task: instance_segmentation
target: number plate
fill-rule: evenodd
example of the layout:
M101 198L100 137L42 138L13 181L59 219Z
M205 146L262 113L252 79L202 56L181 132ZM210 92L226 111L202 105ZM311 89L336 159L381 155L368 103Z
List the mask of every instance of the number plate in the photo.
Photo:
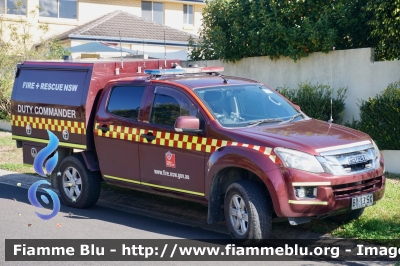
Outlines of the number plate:
M367 195L363 195L355 197L352 198L352 203L351 210L358 209L365 207L370 206L373 204L373 194L365 194Z
M349 165L356 164L364 162L368 161L367 160L367 159L365 155L359 155L357 156L353 156L348 158L348 163Z

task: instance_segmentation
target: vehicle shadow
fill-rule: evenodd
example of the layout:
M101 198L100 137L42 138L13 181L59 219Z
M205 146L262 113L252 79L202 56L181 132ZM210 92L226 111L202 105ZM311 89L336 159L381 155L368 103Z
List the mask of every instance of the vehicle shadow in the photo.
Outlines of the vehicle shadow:
M178 238L187 239L193 239L202 242L206 245L211 244L225 245L233 243L229 235L214 231L209 231L197 225L203 223L207 216L207 208L200 204L188 203L181 200L182 206L177 206L179 200L175 199L168 201L166 197L156 196L145 193L129 193L125 194L111 189L103 188L99 204L87 209L76 209L68 207L61 203L60 213L58 215L75 221L86 220L96 220L108 223L124 226L128 236L129 234L129 228L145 231L157 234L162 234L162 239L174 239ZM0 183L0 197L13 202L18 194L18 202L31 206L27 196L27 190L19 187ZM350 246L353 242L341 239L331 239L328 244L325 240L315 239L307 239L308 243L312 245L326 245L331 246L342 244L347 241ZM287 240L273 239L266 244L273 246L279 246L287 241L290 243L296 236L292 235L287 231L288 236ZM40 203L48 209L52 209L53 205L49 196L49 204L43 204L42 195L48 195L40 191L37 191L37 198ZM332 258L328 258L332 264L359 265L366 265L364 264L351 264L342 262ZM145 205L140 208L129 208L129 206L140 204L147 200L151 205ZM156 203L159 208L145 211L145 208L149 208ZM322 260L314 256L306 260ZM173 216L178 219L171 220L167 218ZM197 217L199 221L196 224L193 220ZM132 236L132 238L142 238L139 236ZM172 212L171 206L176 206ZM188 216L185 212L191 212ZM179 222L180 218L185 221ZM9 177L13 178L13 173ZM110 207L107 207L108 202Z
M140 193L141 197L130 194L124 194L112 191L106 189L102 189L101 196L98 203L92 207L87 209L78 209L69 207L63 204L60 198L61 206L58 215L73 220L98 220L140 230L157 233L161 233L167 237L174 238L199 239L230 239L229 235L217 232L202 229L195 221L199 215L203 217L199 220L206 220L206 207L199 204L195 207L183 204L180 208L168 209L171 204L179 208L178 199L173 199L169 203L166 196L164 201L158 197L152 197L151 194L144 193ZM31 205L28 198L28 192L27 188L15 186L19 181L20 174L8 174L2 176L0 180L14 180L13 185L9 184L0 183L0 199L5 199L11 202L16 201L27 205ZM41 189L38 189L36 193L36 197L41 205L46 209L53 210L53 203L51 197ZM182 217L182 222L178 221L179 225L179 231L177 227L176 219L170 219L171 216L177 218ZM46 196L49 202L47 205L42 199L42 195ZM153 206L160 206L156 209L149 209ZM43 213L47 212L43 209ZM184 217L192 217L189 219ZM46 186L39 186L42 188ZM140 205L140 208L136 207Z

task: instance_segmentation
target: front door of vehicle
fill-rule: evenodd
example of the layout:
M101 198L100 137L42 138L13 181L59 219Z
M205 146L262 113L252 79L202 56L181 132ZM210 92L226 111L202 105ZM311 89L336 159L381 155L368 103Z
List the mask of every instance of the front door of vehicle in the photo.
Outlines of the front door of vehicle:
M202 121L204 121L197 108L189 98L182 92L170 87L157 86L154 90L154 96L151 109L149 116L149 125L140 134L141 141L139 149L140 157L140 172L142 184L158 188L199 196L204 196L204 184L205 152L196 150L197 144L201 136L193 133L179 133L174 131L174 124L177 117L182 116L197 116ZM202 128L205 124L201 122Z
M104 177L110 180L136 183L140 183L139 157L138 148L138 137L137 132L140 122L138 122L139 112L142 100L145 93L145 86L141 85L123 84L119 84L113 86L106 91L102 98L96 118L94 133L95 144L101 172Z

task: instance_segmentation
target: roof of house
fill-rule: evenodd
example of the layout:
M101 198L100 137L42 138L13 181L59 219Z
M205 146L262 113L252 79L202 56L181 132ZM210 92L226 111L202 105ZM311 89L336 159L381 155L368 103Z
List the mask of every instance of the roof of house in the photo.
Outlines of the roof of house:
M187 42L190 36L197 39L197 36L189 33L156 23L154 22L134 15L123 11L117 10L80 26L78 26L73 29L63 33L58 36L57 39L64 40L72 37L83 36L119 37L119 31L122 39L128 39L130 38L148 40L164 40L164 32L165 34L165 40L180 42Z

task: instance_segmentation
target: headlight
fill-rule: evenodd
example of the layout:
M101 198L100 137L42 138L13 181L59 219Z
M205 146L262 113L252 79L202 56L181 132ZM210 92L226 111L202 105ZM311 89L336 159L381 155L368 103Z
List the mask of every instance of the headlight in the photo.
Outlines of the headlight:
M381 154L379 149L375 142L372 139L373 145L375 152L374 164L376 169L380 167L380 164ZM384 166L383 171L385 174L385 168Z
M375 152L375 159L378 163L379 165L380 157L381 155L378 147L374 141L372 140Z
M275 152L278 154L282 161L287 167L306 171L316 173L320 173L324 172L324 170L319 162L316 158L316 157L310 154L305 153L289 149L283 148L275 148Z

